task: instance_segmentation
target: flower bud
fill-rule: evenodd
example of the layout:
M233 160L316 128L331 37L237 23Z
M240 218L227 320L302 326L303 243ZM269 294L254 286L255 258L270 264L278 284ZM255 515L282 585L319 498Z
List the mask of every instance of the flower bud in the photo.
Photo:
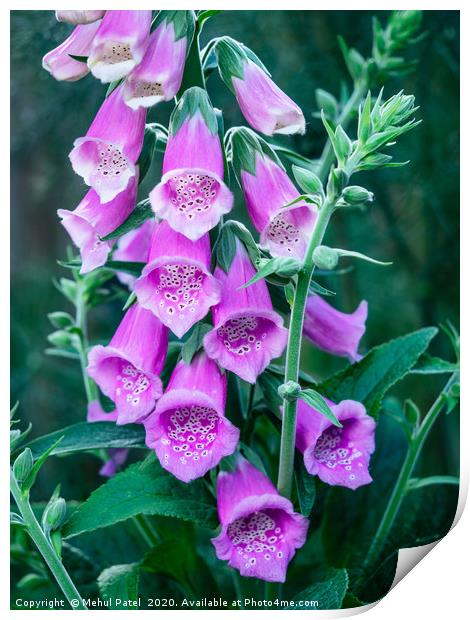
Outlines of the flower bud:
M301 391L301 386L296 382L291 380L279 386L278 390L278 394L282 399L291 402L296 401Z
M318 246L315 250L313 254L313 259L316 266L321 269L330 270L335 268L338 262L338 255L337 251L333 249L326 246Z
M31 450L29 448L25 448L25 450L18 456L13 465L13 472L16 480L20 486L26 479L30 473L33 467L33 458Z
M49 531L56 530L60 528L65 519L66 513L66 503L64 499L59 497L55 500L47 505L43 513L42 522L44 530Z
M344 189L342 193L342 197L347 203L351 205L362 204L368 202L372 202L374 197L373 193L362 187L358 186L349 186Z

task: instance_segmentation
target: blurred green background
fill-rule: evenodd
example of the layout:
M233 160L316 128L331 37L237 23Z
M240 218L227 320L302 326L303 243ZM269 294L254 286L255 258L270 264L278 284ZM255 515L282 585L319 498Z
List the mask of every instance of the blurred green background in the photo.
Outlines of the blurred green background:
M423 26L429 35L406 54L419 60L417 72L386 85L385 96L402 89L416 96L422 126L402 138L394 151L396 161L412 160L406 168L376 172L355 179L373 191L377 200L367 213L340 213L334 220L326 241L333 246L354 249L383 260L394 260L393 267L383 268L361 263L345 276L321 281L338 292L333 304L343 311L352 311L362 298L369 301L369 317L362 350L423 326L436 325L450 318L458 326L459 314L459 14L454 11L426 11ZM56 22L52 11L11 11L12 226L12 322L12 401L20 400L20 417L33 423L34 437L84 419L86 412L81 376L75 362L43 355L51 329L46 316L51 311L70 308L51 283L53 278L69 275L55 261L64 257L69 240L56 215L57 208L73 209L86 191L81 179L73 173L67 157L75 138L85 133L107 88L90 76L76 83L58 83L41 66L41 57L65 38L71 27ZM316 117L315 89L320 87L338 95L342 81L351 86L337 43L338 33L367 57L371 47L371 11L227 11L210 20L203 34L204 41L225 33L246 43L267 64L276 82L303 108L308 124L307 134L278 140L311 158L319 156L326 137ZM89 455L71 457L65 468L59 459L49 459L34 493L40 499L60 481L68 498L84 499L98 483L99 462ZM458 417L442 417L433 431L419 468L433 474L458 474ZM410 396L425 409L431 404L445 378L409 377L393 391L398 398ZM224 110L226 127L244 122L234 99L214 73L207 84L214 104ZM108 338L119 320L119 304L97 309L90 317L91 338ZM306 343L303 354L304 368L320 376L326 376L346 363L322 354ZM444 336L437 336L431 352L449 358L450 349ZM153 119L166 124L172 105L165 103L152 111ZM159 180L158 158L143 188L147 190ZM245 217L239 195L235 217ZM383 23L389 14L377 12Z

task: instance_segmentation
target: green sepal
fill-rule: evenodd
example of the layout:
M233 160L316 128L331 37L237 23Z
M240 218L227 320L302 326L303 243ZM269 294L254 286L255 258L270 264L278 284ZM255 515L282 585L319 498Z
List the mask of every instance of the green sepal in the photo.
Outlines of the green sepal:
M270 75L266 68L256 55L248 48L241 43L229 37L221 37L214 46L214 50L217 56L219 71L221 78L229 89L234 93L234 88L231 79L235 77L240 79L244 79L244 66L250 60L259 66L268 76Z
M177 41L184 37L186 37L188 41L187 50L189 50L195 31L195 24L196 18L193 10L186 11L182 10L161 10L152 24L152 31L159 27L164 22L173 24L175 36L175 41Z
M203 118L206 125L211 133L214 135L218 133L218 126L217 117L209 99L207 92L199 87L195 86L190 88L185 91L174 110L170 119L169 130L171 135L175 135L179 131L185 120L192 117L199 112Z
M232 166L239 181L243 170L253 175L256 175L256 155L263 157L268 157L284 170L284 167L277 155L270 145L253 131L246 127L237 127L230 131L231 156Z

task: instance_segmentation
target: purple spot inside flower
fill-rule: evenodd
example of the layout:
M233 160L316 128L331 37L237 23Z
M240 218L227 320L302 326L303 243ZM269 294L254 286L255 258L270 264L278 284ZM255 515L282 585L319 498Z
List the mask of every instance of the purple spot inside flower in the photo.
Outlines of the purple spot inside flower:
M305 250L305 243L300 228L295 222L291 210L284 213L280 213L273 218L269 225L266 236L268 241L273 244L278 248L278 254L283 255L303 255Z
M338 470L352 482L356 479L359 470L367 468L366 455L356 447L356 443L355 439L356 431L360 429L360 423L353 419L343 421L343 428L331 426L326 429L321 435L317 441L313 449L313 457L321 466L326 467L331 470Z
M97 173L98 173L105 177L110 176L119 176L128 167L128 163L126 159L119 148L111 144L99 143L96 146L99 157L99 162L96 169Z
M193 173L174 175L170 178L167 184L170 200L177 212L189 221L193 220L197 216L210 210L217 196L220 186L219 182L209 175Z
M116 366L115 389L115 401L118 408L120 407L126 411L133 408L137 410L144 409L148 410L149 406L154 399L152 393L150 379L128 362L120 359Z
M170 316L182 316L188 313L195 313L196 308L199 304L199 297L204 284L205 274L197 266L189 264L168 264L157 268L149 276L155 288L155 294L158 306Z
M227 320L224 324L217 329L217 333L223 344L230 353L243 356L260 351L267 336L274 326L271 320L252 315L248 315Z

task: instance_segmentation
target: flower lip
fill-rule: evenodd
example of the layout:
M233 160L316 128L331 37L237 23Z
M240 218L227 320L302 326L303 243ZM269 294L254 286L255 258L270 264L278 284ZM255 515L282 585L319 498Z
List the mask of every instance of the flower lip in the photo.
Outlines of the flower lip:
M317 217L316 211L308 205L304 204L295 204L289 206L283 207L273 214L270 220L260 234L260 241L261 247L270 251L273 256L294 256L302 260L306 251L313 227ZM283 216L287 213L287 217Z

